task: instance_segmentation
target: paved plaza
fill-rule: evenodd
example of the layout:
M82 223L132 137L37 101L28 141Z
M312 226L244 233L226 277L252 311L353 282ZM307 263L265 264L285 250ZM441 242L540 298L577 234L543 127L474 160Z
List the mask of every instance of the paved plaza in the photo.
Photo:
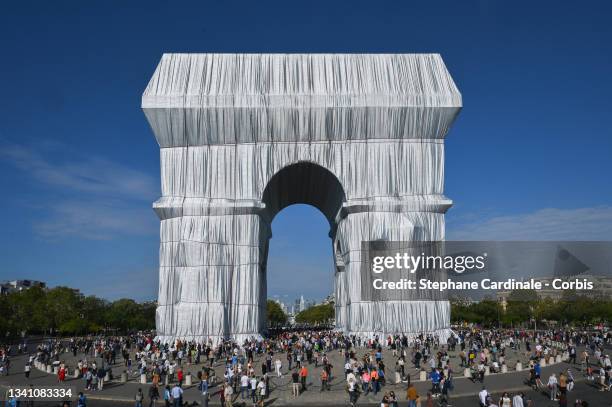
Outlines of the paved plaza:
M283 376L279 378L273 373L270 382L270 392L266 405L278 406L289 405L293 406L306 405L348 405L348 396L342 371L343 357L338 351L327 353L333 367L333 377L331 381L331 390L321 392L319 377L321 368L314 365L307 365L309 370L308 389L295 399L291 394L291 379L288 373L284 354L279 357L284 363L282 371ZM85 383L82 379L68 378L64 384L85 392L89 400L89 405L132 405L137 391L140 387L145 395L145 405L148 405L147 391L151 383L141 384L139 375L132 375L126 384L120 381L121 373L125 371L122 360L118 357L117 362L112 368L114 379L104 385L103 391L83 391ZM525 383L529 371L516 372L513 368L518 359L527 367L528 357L526 353L507 349L506 359L512 368L506 373L491 374L485 377L484 384L490 393L529 391L529 387ZM28 381L22 372L28 356L23 355L11 357L11 374L0 378L0 385L5 388L12 385L52 386L58 384L56 376L34 368ZM588 400L601 400L594 406L606 406L611 405L607 400L612 399L609 392L601 393L579 372L580 365L571 366L564 362L542 368L542 377L544 382L551 373L557 373L569 367L573 369L577 383L576 390L571 393L570 401L582 396ZM476 405L476 395L482 388L483 384L463 377L463 369L459 368L458 350L451 353L451 365L454 369L455 386L451 396L451 405L456 406L467 406ZM395 384L393 370L395 360L391 350L384 349L383 358L387 366L387 383L378 394L361 395L357 405L378 405L385 392L393 391L399 396L400 406L405 405L406 383ZM185 385L184 401L190 405L201 400L197 387L196 373L204 366L184 363L183 367L185 374L192 373L193 381L191 385ZM420 381L419 371L410 364L408 369L411 379L420 395L425 396L432 385L427 381ZM63 353L61 358L69 367L71 373L78 359L82 359L86 356L78 353L75 359L71 353ZM547 396L532 392L536 406L555 406L558 404L547 401ZM220 405L218 384L212 388L211 405ZM234 396L234 406L252 406L251 400L243 400L239 394ZM224 363L215 362L214 369L217 377L223 378ZM255 359L254 367L261 366L262 358L259 354ZM358 347L356 355L362 355L368 350ZM157 405L163 405L163 401L158 401ZM101 359L97 359L97 363L101 363Z

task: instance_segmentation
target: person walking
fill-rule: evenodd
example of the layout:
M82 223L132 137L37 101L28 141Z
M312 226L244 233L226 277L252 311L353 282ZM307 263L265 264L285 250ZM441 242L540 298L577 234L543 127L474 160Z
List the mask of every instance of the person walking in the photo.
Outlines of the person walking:
M418 394L416 389L414 385L411 383L408 387L406 397L408 400L408 407L416 407L417 405Z
M489 396L490 398L489 393L484 386L483 386L481 391L478 393L478 397L480 405L480 407L486 407L488 406Z
M77 407L87 407L87 400L85 395L81 392L79 392L77 402Z
M156 402L159 398L159 391L156 384L152 384L149 389L148 394L149 400L150 398L149 407L154 407Z

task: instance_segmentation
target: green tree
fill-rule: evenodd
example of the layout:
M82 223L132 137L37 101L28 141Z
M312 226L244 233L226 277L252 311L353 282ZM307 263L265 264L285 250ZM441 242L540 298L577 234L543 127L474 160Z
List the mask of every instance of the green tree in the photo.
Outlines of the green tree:
M275 301L268 299L267 302L267 317L269 326L274 327L281 327L285 325L287 321L287 316L284 312L279 304Z
M45 304L46 308L45 314L49 329L54 332L59 329L59 327L69 321L80 317L82 301L82 296L77 290L66 287L56 287L47 291Z
M301 312L296 315L296 322L314 325L330 323L333 319L335 314L334 305L332 302L327 304L322 304L313 306Z

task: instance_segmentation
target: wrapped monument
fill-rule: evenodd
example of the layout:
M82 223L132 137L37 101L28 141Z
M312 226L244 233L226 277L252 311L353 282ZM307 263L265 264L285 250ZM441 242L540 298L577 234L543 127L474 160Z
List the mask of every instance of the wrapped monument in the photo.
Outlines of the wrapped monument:
M447 300L415 301L367 301L363 296L360 277L363 241L444 240L444 214L452 202L444 196L444 140L462 105L461 97L439 54L164 54L143 95L141 105L160 146L162 196L153 206L161 221L158 309L156 319L158 337L161 341L243 339L262 334L266 325L266 265L272 218L286 206L296 203L307 203L319 208L329 221L332 252L335 264L336 329L363 336L399 333L414 335L422 332L448 336L450 309Z

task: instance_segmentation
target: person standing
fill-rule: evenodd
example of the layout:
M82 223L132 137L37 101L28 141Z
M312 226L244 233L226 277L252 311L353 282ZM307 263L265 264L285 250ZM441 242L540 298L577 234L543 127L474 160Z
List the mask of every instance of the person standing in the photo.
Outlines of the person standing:
M305 365L305 363L301 368L299 373L301 381L301 389L302 391L306 391L307 389L307 381L308 371Z
M249 379L246 373L246 371L244 371L241 376L240 381L240 385L241 389L240 394L241 392L241 399L243 399L243 400L248 397Z
M516 394L512 399L512 406L515 407L525 407L523 401L523 395L522 393L520 394Z
M480 407L487 407L488 405L489 394L485 387L483 386L481 391L478 394L479 401L480 405Z
M98 390L101 391L103 390L104 381L106 374L106 372L104 368L102 367L100 367L97 372L98 384Z
M292 394L294 398L299 396L299 382L300 378L297 369L293 371L292 376Z
M281 368L282 368L282 364L281 360L277 357L275 361L275 365L277 376L278 378L282 377Z
M135 396L135 407L142 407L142 402L144 398L144 396L141 388L139 388Z
M209 387L208 382L207 375L203 375L201 379L201 381L199 385L199 389L201 394L202 405L207 407L209 403L209 391L208 393Z
M263 407L264 406L264 402L267 395L267 387L266 382L264 377L262 377L259 382L257 386L258 394L258 400L259 406Z
M180 383L176 383L178 384L175 384L171 391L171 396L173 400L173 403L174 407L181 407L183 403L182 402L183 390L180 385Z
M321 371L320 377L321 381L321 387L320 392L323 392L324 390L328 390L329 392L330 388L328 382L328 374L325 368L324 367Z
M164 389L164 393L163 400L164 398L165 407L171 407L171 391L169 386L167 384L166 387Z
M357 384L354 377L352 377L348 379L348 383L349 401L351 403L351 407L355 407L357 404Z
M254 405L257 403L257 380L254 375L252 377L251 375L250 382L251 398Z
M225 383L223 391L224 392L225 406L223 407L231 407L233 406L232 401L233 394L233 390L232 386L228 383Z
M511 407L511 399L508 393L506 392L504 392L499 401L499 407Z
M410 383L408 387L406 397L408 400L408 407L416 407L417 404L418 394L416 389L412 383Z
M553 373L552 373L549 378L547 385L550 392L550 401L554 401L558 399L558 381L555 374Z

